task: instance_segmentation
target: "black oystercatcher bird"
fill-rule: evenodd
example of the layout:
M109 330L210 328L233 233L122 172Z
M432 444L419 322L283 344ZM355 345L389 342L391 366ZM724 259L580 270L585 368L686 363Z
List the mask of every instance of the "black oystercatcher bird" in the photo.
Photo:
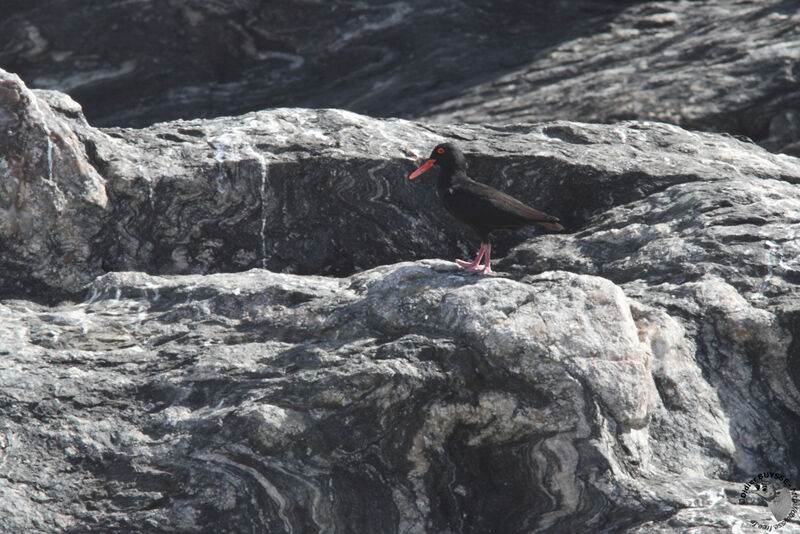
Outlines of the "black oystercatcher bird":
M560 231L565 229L558 223L558 218L534 209L507 194L469 178L466 173L466 160L460 149L451 143L443 143L434 148L429 159L408 177L413 180L436 165L441 168L437 184L438 193L449 213L472 228L481 239L481 247L473 263L457 259L456 262L467 270L487 274L491 272L490 260L491 246L488 235L495 230L517 229L531 225L538 225L552 231ZM485 266L480 268L481 261L485 256Z

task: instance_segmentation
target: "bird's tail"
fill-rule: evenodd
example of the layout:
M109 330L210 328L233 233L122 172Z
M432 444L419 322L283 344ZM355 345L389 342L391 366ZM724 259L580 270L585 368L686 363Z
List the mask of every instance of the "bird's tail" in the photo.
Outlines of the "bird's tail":
M560 224L556 222L537 222L538 225L548 230L556 232L565 230L565 228Z

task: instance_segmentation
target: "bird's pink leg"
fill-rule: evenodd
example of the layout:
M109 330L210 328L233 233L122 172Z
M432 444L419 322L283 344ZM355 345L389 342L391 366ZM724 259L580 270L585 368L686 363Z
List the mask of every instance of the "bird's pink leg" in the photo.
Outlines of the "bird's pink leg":
M458 259L455 260L457 264L468 270L473 271L477 271L480 263L483 257L486 249L491 246L487 243L481 243L481 246L477 256L474 261L470 263L466 261Z
M483 269L479 272L484 275L488 274L492 272L490 264L491 246L488 242L485 249L485 265Z

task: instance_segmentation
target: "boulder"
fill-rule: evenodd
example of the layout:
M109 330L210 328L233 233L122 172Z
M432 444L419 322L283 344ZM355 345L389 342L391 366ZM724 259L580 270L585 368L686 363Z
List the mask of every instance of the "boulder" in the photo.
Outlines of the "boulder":
M96 129L86 124L76 104L57 92L36 93L48 120L69 129L75 156L93 181L79 215L89 217L82 231L78 275L73 274L67 260L50 262L47 269L20 267L28 290L73 292L102 272L129 270L161 275L241 271L256 267L276 271L341 276L385 264L414 258L471 256L477 248L477 238L442 210L430 175L411 183L406 177L416 166L407 149L424 158L438 141L456 140L468 155L471 174L561 218L570 231L582 230L593 217L611 208L643 199L676 184L725 182L731 175L794 182L800 174L793 158L772 155L754 145L724 136L694 132L659 123L628 122L614 125L589 125L562 121L524 126L438 126L395 119L376 119L338 110L276 109L227 118L161 123L145 129ZM40 235L49 245L15 238L12 211L8 211L3 239L14 240L19 251L5 261L25 262L44 246L72 250L67 237ZM30 219L66 232L59 210L44 208L53 203L44 185L39 196L30 192ZM515 234L498 234L495 243L498 256L537 233L535 229ZM33 129L39 140L38 171L48 185L47 138L42 129ZM55 148L53 181L81 181L83 174L61 168L60 152ZM12 180L22 183L33 173L11 167ZM19 284L11 274L2 283L6 289ZM17 78L9 75L18 91L30 93ZM27 114L38 117L36 110L29 106Z
M500 276L480 278L466 274L450 262L427 260L384 266L340 279L251 270L243 273L160 277L131 272L109 273L93 282L88 300L51 307L10 300L0 305L6 353L2 370L4 475L3 526L14 531L237 531L247 528L260 532L308 531L433 532L552 530L625 527L676 513L696 496L676 497L690 468L697 479L706 471L729 474L737 445L720 421L728 420L721 403L692 358L693 346L681 324L664 313L630 301L619 287L603 278L554 270L519 282ZM704 408L686 428L686 412L701 404ZM702 480L703 487L723 488L720 481Z
M64 95L52 95L53 106L63 106L54 111L46 101L29 90L17 76L0 70L0 171L3 177L0 187L0 251L0 286L6 291L41 294L52 290L77 291L99 274L99 266L92 256L92 243L105 218L108 201L103 177L93 168L75 131L61 118L62 114L80 114L80 107Z
M747 137L772 150L800 155L800 120L796 111L800 103L795 72L800 47L799 16L785 1L770 0L763 2L637 2L610 19L599 21L586 34L566 39L527 59L524 65L471 87L427 111L427 116L442 122L513 123L565 119L607 123L631 119L661 121L692 129L721 132Z
M210 2L202 0L143 1L136 3L98 3L86 0L43 5L27 2L4 4L0 21L0 66L17 73L36 88L60 90L69 94L84 106L91 123L104 126L143 126L166 120L240 114L269 107L343 108L373 116L415 117L472 86L501 75L563 39L591 33L622 10L627 2L575 0L555 8L545 5L508 3L489 6L473 0L450 7L431 0L387 3L332 3L291 0L265 5L253 0Z

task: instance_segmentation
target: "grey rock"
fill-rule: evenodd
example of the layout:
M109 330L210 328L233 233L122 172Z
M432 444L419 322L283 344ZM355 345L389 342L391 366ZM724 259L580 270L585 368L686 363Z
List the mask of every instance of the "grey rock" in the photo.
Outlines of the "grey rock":
M3 178L0 185L0 288L41 292L53 286L74 291L92 280L98 271L92 258L92 241L101 225L108 202L104 180L88 161L83 145L69 125L42 100L33 94L17 76L0 71L0 172ZM63 104L60 113L80 113L80 107L63 95L53 95L53 102Z
M736 448L726 428L715 423L726 416L687 350L684 330L662 312L636 307L607 279L563 272L547 272L522 283L504 278L467 276L450 262L424 261L381 267L342 280L254 271L244 273L162 278L136 273L110 273L93 282L89 300L49 307L8 300L0 308L7 350L2 374L5 402L4 477L3 525L7 530L89 532L147 529L155 531L388 531L435 532L552 530L626 527L641 521L637 508L664 519L696 496L678 496L682 476L666 477L673 468L726 472ZM669 410L660 399L653 376L675 385ZM690 429L682 428L684 412L701 399L705 407ZM669 432L686 440L661 448L657 440ZM18 513L35 507L37 515Z
M443 122L460 121L514 123L561 119L607 122L629 119L662 121L693 129L725 132L750 138L771 150L798 153L795 145L800 139L796 109L800 103L795 71L800 45L799 19L793 4L780 0L759 2L643 2L626 8L609 23L601 23L585 35L564 41L529 59L526 65L475 86L429 110L427 115Z
M667 124L630 121L611 125L566 122L490 127L380 120L338 110L275 109L235 117L165 123L141 130L91 128L75 103L60 93L28 91L15 76L3 75L4 95L14 95L0 112L27 140L17 147L7 134L0 151L9 163L6 183L31 182L24 213L37 224L30 246L1 224L5 266L0 313L0 532L559 532L592 531L681 532L692 529L758 531L748 521L771 521L763 502L739 505L735 496L754 473L771 470L797 480L800 403L798 272L800 213L798 160L723 135L692 132ZM414 164L403 145L422 155L444 138L457 141L466 151L472 175L563 218L568 233L541 236L532 231L497 236L497 272L488 278L467 274L449 260L474 248L474 239L442 210L429 178L408 182ZM73 265L61 261L61 243L81 238L86 251ZM66 215L54 208L57 190L64 192ZM54 172L46 165L49 138ZM800 532L797 521L780 528Z
M569 230L579 230L590 218L610 208L647 197L674 184L725 179L730 173L795 181L800 174L793 158L774 156L754 146L723 136L689 132L664 124L631 122L610 126L557 122L526 126L437 126L394 119L380 120L338 110L276 109L230 118L162 123L146 129L95 129L87 125L73 103L55 93L37 93L53 106L48 120L71 128L86 169L104 180L107 205L91 204L79 214L92 218L82 251L83 283L104 271L135 270L158 275L239 271L260 267L275 271L344 276L360 270L407 259L470 256L476 245L475 237L443 211L428 178L413 183L406 179L415 164L402 148L406 145L421 156L442 139L456 139L469 155L471 174L561 218ZM51 262L51 272L32 274L40 293L48 288L74 292L78 284L63 278L62 262ZM535 231L498 235L495 250L500 257ZM56 157L53 180L82 183L84 174L60 166ZM35 218L58 229L63 225L56 215L42 211ZM31 129L43 148L48 138L41 129ZM11 275L3 285L8 288L16 281ZM57 236L47 242L61 246Z
M492 4L470 1L451 6L428 0L373 3L348 1L332 3L291 0L267 5L251 0L212 2L200 0L100 4L87 0L65 2L5 4L0 8L0 66L21 75L32 87L59 90L70 94L85 107L91 123L106 126L142 126L170 119L231 115L272 107L336 107L376 116L414 117L460 93L464 89L499 76L525 63L526 59L568 37L591 32L631 2L577 0L550 5L511 3Z
M720 280L694 288L706 298L713 318L690 320L632 300L608 279L554 270L524 280L466 275L450 262L427 260L381 267L342 279L273 273L257 269L245 273L159 277L135 273L110 273L95 280L85 301L51 307L7 299L0 307L3 328L4 462L2 527L8 531L79 532L136 531L326 531L415 532L615 530L633 528L640 532L696 527L712 520L723 530L760 515L759 507L739 507L723 498L741 470L775 463L796 477L793 464L785 464L796 429L778 423L796 415L772 389L752 374L723 381L726 372L746 372L744 338L756 336L776 351L784 349L771 313L748 305ZM715 370L705 358L723 355L733 360ZM688 329L703 323L717 326L697 336ZM712 355L702 342L726 346Z
M584 1L537 3L465 1L450 7L428 0L389 3L288 1L266 6L254 1L101 3L82 1L5 4L0 15L0 67L18 73L34 87L66 91L84 106L93 125L142 126L170 119L233 115L274 106L335 107L375 116L514 124L556 119L606 122L627 119L664 121L685 127L747 136L771 150L799 153L800 131L796 67L799 42L795 4L786 0L662 2Z

